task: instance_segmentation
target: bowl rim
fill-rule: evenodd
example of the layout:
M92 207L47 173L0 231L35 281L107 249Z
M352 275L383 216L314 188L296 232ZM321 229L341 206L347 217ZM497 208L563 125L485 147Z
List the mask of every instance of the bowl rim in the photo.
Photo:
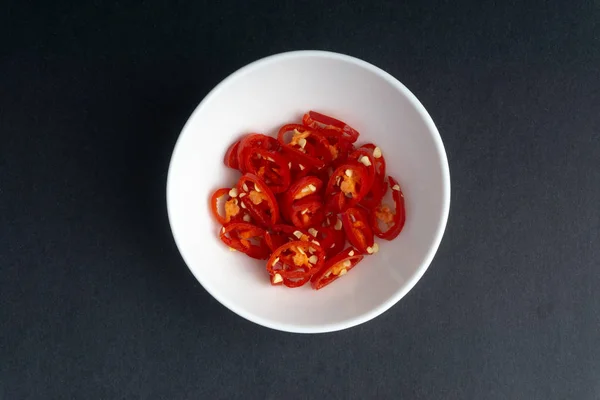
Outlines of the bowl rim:
M440 134L431 117L425 108L413 93L403 84L389 73L376 66L358 58L340 53L317 50L298 50L275 54L257 60L238 69L226 77L209 92L196 107L181 130L173 150L169 165L166 186L166 200L169 223L176 246L187 267L207 292L228 309L247 320L271 329L293 333L324 333L344 330L364 323L380 315L388 310L405 296L416 284L422 277L431 264L441 242L447 223L449 213L451 184L447 155ZM354 64L376 74L402 93L414 106L425 122L427 129L431 132L442 168L443 182L442 216L437 228L434 239L430 245L424 260L411 277L387 300L376 307L368 311L340 322L303 326L278 322L251 314L239 308L235 304L214 291L204 283L201 276L192 269L182 249L173 225L170 199L172 191L172 174L174 161L178 152L183 134L188 129L196 114L228 85L238 79L254 70L269 64L300 57L314 57L334 59Z

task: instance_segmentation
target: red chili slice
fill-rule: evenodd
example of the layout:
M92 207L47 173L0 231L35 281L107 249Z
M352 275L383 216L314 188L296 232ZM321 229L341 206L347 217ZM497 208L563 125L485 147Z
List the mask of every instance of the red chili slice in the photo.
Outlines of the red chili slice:
M336 221L332 226L329 221L334 217L337 222L338 220L337 216L332 216L330 217L326 217L323 223L325 226L318 228L316 238L325 251L328 258L332 257L342 251L345 245L346 239L342 225L340 220L338 227Z
M246 215L246 219L250 218L249 214L244 211L237 197L230 197L231 188L222 188L215 191L212 195L210 201L211 212L218 222L224 225L231 222L242 222ZM219 209L219 200L224 197L227 197L224 203L224 215L222 215Z
M280 144L275 138L261 134L255 133L248 135L241 140L238 146L237 155L240 171L243 173L247 172L245 164L243 161L247 158L248 154L254 150L252 149L260 148L273 151L278 151L280 148Z
M344 122L329 116L314 111L310 111L303 116L303 124L314 129L320 128L324 128L336 130L342 133L343 137L353 143L358 139L359 135L358 131L348 125Z
M284 152L288 155L291 160L300 164L307 168L314 169L320 169L330 162L331 158L326 139L321 136L313 134L313 130L302 125L294 124L288 124L281 127L278 134L278 141L283 147ZM286 136L291 136L288 141Z
M333 173L330 178L326 188L326 198L328 198L328 207L334 211L338 212L342 212L358 203L367 193L371 189L372 181L365 166L358 163L346 163L338 167Z
M369 252L368 249L372 248L374 244L374 235L366 215L361 209L355 208L349 208L342 216L343 227L349 242L362 253L368 253L372 253L372 250Z
M382 153L380 148L371 143L368 143L361 146L359 150L363 149L371 152L373 156L374 165L375 169L375 181L380 183L382 187L385 186L386 170L386 164L385 159Z
M220 238L229 247L244 253L253 258L260 259L268 259L270 251L264 240L266 231L252 224L242 222L240 223L232 223L227 225L221 229Z
M299 241L293 241L285 244L274 250L266 265L267 271L271 277L271 284L278 284L282 283L289 287L296 287L301 286L309 280L311 276L323 266L325 258L325 253L321 247L311 242Z
M291 180L290 170L287 159L275 152L260 148L254 148L252 152L247 153L244 162L246 171L259 177L272 191L275 194L283 192L289 187Z
M291 185L286 193L286 197L291 201L295 201L314 194L320 193L321 189L323 186L323 181L315 176L307 176L298 180Z
M329 156L331 160L331 164L335 167L346 161L350 152L354 151L354 146L349 140L340 135L340 132L329 129L319 129L312 134L315 136L321 136L324 140L322 141L323 145L329 152Z
M288 189L282 197L281 206L281 212L283 216L289 223L293 223L292 218L293 209L292 208L293 203L305 197L320 193L323 186L323 181L314 176L306 176L295 181Z
M224 160L225 165L231 168L235 169L239 169L238 150L241 140L238 140L229 147L225 155Z
M312 195L303 198L292 203L291 208L290 218L294 226L301 228L308 228L312 226L319 226L324 218L324 206L322 198L318 195Z
M240 179L237 184L238 194L242 207L247 209L252 217L262 226L271 226L277 223L279 219L279 206L273 193L269 187L259 178L255 174L246 173Z
M375 235L386 240L392 240L398 236L404 227L406 217L405 212L404 196L399 185L395 179L391 177L388 177L389 185L392 191L392 195L395 205L395 210L393 213L388 206L383 204L378 205L371 213L371 226ZM384 232L380 228L380 221L389 227Z
M266 237L266 242L273 252L277 248L288 242L293 241L301 240L302 241L311 241L312 238L306 230L290 225L278 224L271 227L269 232L267 232Z
M313 289L318 290L326 286L340 277L344 275L358 264L364 257L363 255L359 253L356 249L349 247L327 261L321 269L312 276L311 281L311 285Z

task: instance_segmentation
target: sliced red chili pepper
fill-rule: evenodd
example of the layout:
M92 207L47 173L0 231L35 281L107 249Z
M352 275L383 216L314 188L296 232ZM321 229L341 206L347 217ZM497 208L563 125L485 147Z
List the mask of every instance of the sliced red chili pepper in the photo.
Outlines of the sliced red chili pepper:
M315 136L322 136L324 139L322 143L328 150L332 165L336 167L345 162L350 152L354 151L354 147L352 143L341 135L336 131L328 129L319 129L312 134Z
M289 287L298 287L309 281L310 277L324 265L325 253L321 247L311 242L299 241L292 241L281 246L274 251L267 262L266 267L267 271L270 275L272 284L277 284L282 283Z
M267 232L266 236L266 240L267 244L273 252L277 248L288 242L293 241L301 240L302 241L310 241L311 237L306 230L290 225L278 224L271 227L269 232Z
M283 196L281 202L281 212L283 216L289 223L293 223L292 218L292 204L296 201L308 196L319 193L323 186L323 181L314 176L305 176L292 183Z
M373 156L374 165L375 167L376 179L383 183L385 182L386 172L386 164L385 159L382 153L380 148L371 143L363 144L359 149L363 149L367 150L371 152Z
M237 155L240 171L243 173L247 172L245 163L242 161L247 158L247 154L251 153L253 149L260 148L273 151L278 151L281 147L279 143L275 138L261 134L254 133L248 135L241 140L238 146L238 157Z
M271 190L260 178L255 175L250 173L246 173L240 179L237 184L238 194L242 207L247 209L252 217L256 220L257 223L263 226L271 226L277 223L279 219L279 207L275 197Z
M246 171L257 176L269 186L273 193L280 193L286 190L289 186L291 181L290 170L287 160L278 153L260 148L255 148L252 152L246 153L245 166Z
M249 214L243 211L240 205L238 197L231 197L230 194L232 189L228 188L222 188L215 191L212 195L210 201L211 211L213 215L218 222L224 225L230 222L242 222L245 216L249 219ZM224 204L224 216L219 209L219 203L220 199L226 197Z
M312 276L311 281L311 285L313 289L318 290L326 286L335 280L344 275L351 269L355 267L364 257L363 255L359 253L356 249L349 247L327 261L321 269Z
M375 160L373 156L373 151L361 147L350 154L348 158L353 162L357 162L363 164L367 169L369 176L375 177L376 173L375 166Z
M288 166L290 166L291 176L291 181L294 182L312 173L313 173L314 169L306 166L296 160L294 160L287 158L289 159ZM289 154L283 152L283 156L285 157Z
M358 163L347 163L341 165L334 171L329 180L326 190L326 196L328 199L328 207L333 210L338 212L342 212L358 203L369 191L372 184L372 180L365 166Z
M327 257L332 257L336 255L341 252L344 248L346 240L346 236L345 235L344 230L337 230L333 229L333 237L334 241L326 251Z
M270 251L264 239L266 231L252 224L242 222L240 223L232 223L225 226L221 229L220 238L229 247L244 253L253 258L260 259L268 259Z
M323 181L315 176L307 176L298 180L291 185L288 190L286 195L290 200L295 201L314 194L320 193L321 189L323 186Z
M359 138L359 132L342 121L326 115L314 111L310 111L303 116L303 124L312 128L323 128L336 130L341 132L346 139L353 143Z
M379 181L380 180L376 178L373 182L371 188L367 194L361 200L359 204L369 210L373 209L380 203L382 199L385 195L387 191L387 183Z
M399 185L395 179L391 177L388 177L389 185L392 191L392 195L395 206L395 210L393 213L388 206L384 204L381 204L371 211L371 226L375 235L386 240L392 240L398 236L404 227L406 217L405 212L404 196ZM380 221L389 227L384 232L380 228Z
M295 161L309 168L314 168L319 169L331 162L332 158L327 139L321 135L317 135L314 130L310 129L305 126L296 124L287 124L280 128L278 135L278 140L283 147L285 152ZM289 140L285 137L289 135Z
M238 150L241 140L238 140L229 147L225 155L224 160L224 164L228 167L235 169L239 169Z
M309 230L312 234L316 233L316 238L318 242L324 249L328 258L333 256L343 250L346 240L343 229L336 230L333 226L323 226L317 229L313 228L309 228Z
M213 215L219 223L223 224L227 223L226 216L221 215L219 211L218 203L220 198L228 195L230 188L222 188L215 191L212 195L210 201L211 211Z
M360 201L361 205L368 209L373 209L378 205L385 194L388 185L385 182L385 176L386 164L380 149L371 143L369 143L362 146L350 155L349 159L353 161L357 161L365 165L369 171L369 175L373 177L371 188ZM376 153L379 157L375 157Z
M319 226L324 218L324 206L322 198L318 195L312 195L303 198L292 203L290 217L294 226L301 228L308 228L312 226Z
M361 209L355 208L350 208L343 213L342 218L343 227L349 242L358 250L362 253L373 253L372 248L374 244L374 235L366 215ZM371 248L371 252L367 250Z

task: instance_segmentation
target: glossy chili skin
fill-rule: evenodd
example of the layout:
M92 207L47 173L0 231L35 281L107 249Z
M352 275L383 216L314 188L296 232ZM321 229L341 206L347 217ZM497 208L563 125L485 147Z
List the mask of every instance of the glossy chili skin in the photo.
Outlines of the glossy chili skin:
M344 138L353 143L359 138L359 132L344 122L332 117L314 111L310 111L303 116L303 124L314 129L321 128L339 131Z
M237 184L238 196L240 201L259 225L267 227L274 225L279 221L279 205L272 191L260 178L255 175L250 173L245 173L240 179Z
M237 222L228 224L221 229L220 236L221 239L225 244L231 248L246 254L252 258L261 259L265 259L269 258L270 250L264 241L265 231L257 226L243 222ZM258 243L252 243L252 241L256 242Z
M210 202L210 206L211 212L216 220L221 224L224 225L231 222L244 222L244 216L248 219L251 218L248 212L247 212L240 206L239 199L233 198L229 195L231 188L219 188L211 195ZM225 215L222 215L219 211L219 199L226 197L225 206ZM236 214L227 214L227 203L231 203L234 203L230 206L236 210Z
M229 167L235 169L239 169L238 150L241 140L237 140L239 141L234 142L228 149L225 155L224 160L224 164Z
M303 285L308 282L314 273L321 269L324 263L325 257L325 253L321 247L313 243L304 241L297 240L286 243L274 250L266 264L267 271L271 277L271 283L275 285L280 284L290 287L298 287ZM274 281L276 273L278 276L279 282Z
M380 182L381 186L385 186L386 175L387 173L386 161L381 149L377 146L372 143L368 143L362 145L358 150L365 150L369 151L373 154L373 158L375 169L375 177L374 182Z
M299 228L308 228L320 225L324 218L324 210L325 206L320 195L311 195L295 201L291 204L290 217L293 225Z
M314 130L303 125L295 124L286 124L278 131L278 141L281 145L284 152L290 160L312 170L322 168L331 161L331 155L329 149L327 140L323 136L316 134ZM291 140L287 140L287 136L291 136Z
M225 216L221 215L218 209L218 202L220 198L225 196L229 197L228 194L231 188L220 188L215 191L211 196L210 201L211 211L213 215L218 222L223 225L227 223Z
M329 208L337 212L343 212L348 208L354 206L360 202L371 188L372 182L372 178L369 176L367 168L362 164L353 162L340 165L333 173L329 179L326 189L326 196Z
M380 230L380 222L377 216L377 212L384 206L381 204L371 212L371 226L375 235L380 238L387 240L393 240L400 234L404 226L406 218L404 196L398 183L394 178L388 177L389 186L392 191L392 195L395 207L392 224L385 230Z
M257 148L273 151L280 151L280 144L275 138L258 133L254 133L246 136L242 139L237 147L237 155L238 165L240 172L244 173L248 172L244 161L248 156L251 153Z
M260 148L256 148L251 152L247 152L244 162L246 171L259 177L271 190L275 194L283 192L288 189L291 182L291 174L287 159L277 152Z
M315 290L319 290L328 285L339 278L344 275L358 264L364 257L355 248L349 247L327 261L319 271L315 273L311 279L311 285Z
M281 206L281 212L284 218L290 223L299 227L304 227L304 224L294 223L293 219L294 209L294 204L306 197L316 195L321 192L324 182L315 176L306 176L301 178L300 178L290 185L290 186L283 195L280 202Z
M267 231L265 239L269 248L273 251L277 248L291 241L295 241L299 240L306 241L311 241L312 237L307 230L290 225L284 224L276 224Z
M342 214L342 221L344 230L349 242L359 251L364 254L368 252L368 248L371 248L374 244L374 235L370 225L370 222L367 215L362 209L356 208L350 208Z

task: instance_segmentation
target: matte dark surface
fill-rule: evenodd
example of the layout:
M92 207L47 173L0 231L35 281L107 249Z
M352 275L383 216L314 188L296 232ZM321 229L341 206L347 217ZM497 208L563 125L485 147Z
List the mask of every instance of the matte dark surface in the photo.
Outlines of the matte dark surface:
M134 6L121 2L4 2L0 8L0 399L250 399L316 398L347 399L600 399L600 2L404 2L374 0L362 4L289 1L227 3L147 1ZM350 54L378 65L405 83L429 110L444 140L451 168L452 202L448 228L438 254L425 276L402 301L376 320L346 331L313 336L279 333L245 321L224 308L202 289L183 263L172 240L165 211L165 181L170 154L182 125L203 96L230 72L260 57L293 49L324 49Z

